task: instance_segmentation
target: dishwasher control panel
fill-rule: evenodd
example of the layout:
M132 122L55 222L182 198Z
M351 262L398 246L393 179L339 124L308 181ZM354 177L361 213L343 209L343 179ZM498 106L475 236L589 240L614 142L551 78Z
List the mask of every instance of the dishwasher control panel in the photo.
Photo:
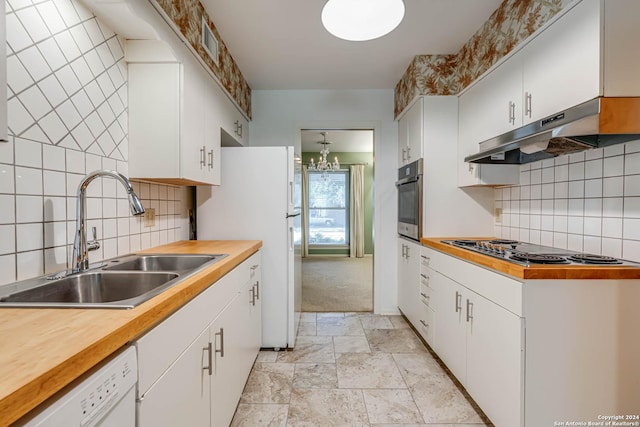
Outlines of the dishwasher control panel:
M56 396L43 404L44 408L24 423L19 425L34 427L75 426L84 427L92 427L98 424L120 426L135 426L135 387L137 380L137 360L135 347L130 347L108 361L87 377L68 387L66 392L61 396Z

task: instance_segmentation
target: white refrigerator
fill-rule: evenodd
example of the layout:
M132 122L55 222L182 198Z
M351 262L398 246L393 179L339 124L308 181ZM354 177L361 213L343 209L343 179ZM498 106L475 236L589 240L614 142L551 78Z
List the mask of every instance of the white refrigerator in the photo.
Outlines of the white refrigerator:
M299 160L294 159L293 147L222 147L221 152L221 185L216 187L197 186L197 239L202 240L231 240L254 239L263 241L262 254L262 348L294 348L301 307L301 169Z

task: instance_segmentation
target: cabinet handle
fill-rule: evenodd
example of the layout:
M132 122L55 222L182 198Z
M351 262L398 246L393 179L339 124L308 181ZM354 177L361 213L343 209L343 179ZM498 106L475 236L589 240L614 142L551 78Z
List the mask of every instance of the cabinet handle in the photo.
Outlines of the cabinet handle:
M411 158L410 152L411 148L410 146L408 147L407 148L407 160L408 162Z
M254 284L256 292L255 290L256 299L258 300L260 299L259 282L260 281L256 281L255 286Z
M532 115L532 94L528 92L525 92L525 115L528 115L531 119Z
M201 168L205 166L206 165L205 156L205 152L206 148L205 146L201 146L203 147L199 150L200 152L200 164Z
M401 256L404 258L406 258L405 253L406 246L403 243L402 245L402 252Z
M466 321L468 322L473 319L473 303L468 299L467 298L466 309Z
M203 367L202 369L208 371L208 375L211 376L212 374L212 344L213 343L209 342L207 347L203 347L203 351L207 351L208 355L207 359L208 363L208 366Z
M252 286L252 288L250 290L251 297L249 303L253 306L255 306L255 286Z
M215 352L220 354L221 357L224 357L224 332L223 328L220 328L219 332L217 332L213 335L218 336L220 336L220 349L215 348Z
M510 124L515 125L515 103L511 101L509 101L509 113L508 111L509 119L509 123L512 123Z
M238 135L241 139L243 135L243 126L244 125L240 124L238 126Z
M420 293L422 297L426 299L428 303L430 300L430 296L426 295L427 294L420 292L422 293Z
M462 294L456 291L455 308L455 312L457 313L461 310L461 306Z
M409 259L410 257L410 248L407 244L406 249L406 258Z
M421 322L423 326L427 328L429 327L429 323L428 325L424 320L420 319L420 324Z
M403 148L402 151L402 161L405 162L407 161L406 154L406 148Z
M208 152L209 164L208 162L209 169L212 169L213 167L213 149Z

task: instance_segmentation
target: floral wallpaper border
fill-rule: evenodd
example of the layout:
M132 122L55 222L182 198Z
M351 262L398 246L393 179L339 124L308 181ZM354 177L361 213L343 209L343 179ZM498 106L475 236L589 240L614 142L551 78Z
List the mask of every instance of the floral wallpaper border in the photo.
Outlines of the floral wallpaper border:
M395 88L394 107L394 115L396 118L417 95L448 95L457 94L554 16L562 9L567 0L504 0L501 5L461 49L456 55L416 55Z
M226 90L230 94L250 120L252 115L251 108L251 89L226 46L212 20L199 0L154 0L173 21L192 47L220 81ZM218 41L219 45L219 65L215 64L201 45L201 23L203 15Z

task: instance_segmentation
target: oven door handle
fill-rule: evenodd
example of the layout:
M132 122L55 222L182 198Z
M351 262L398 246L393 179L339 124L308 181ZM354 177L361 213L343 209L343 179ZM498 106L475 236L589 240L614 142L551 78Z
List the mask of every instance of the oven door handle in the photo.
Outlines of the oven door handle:
M401 185L407 184L419 181L420 180L420 176L412 176L414 177L410 177L404 178L399 180L395 183L398 188Z

